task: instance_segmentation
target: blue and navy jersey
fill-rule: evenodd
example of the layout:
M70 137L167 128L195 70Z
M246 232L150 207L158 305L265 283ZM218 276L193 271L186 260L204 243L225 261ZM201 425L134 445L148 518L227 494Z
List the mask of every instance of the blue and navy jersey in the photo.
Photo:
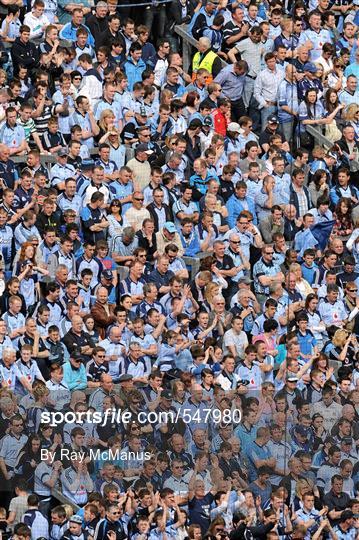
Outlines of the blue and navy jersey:
M137 363L134 363L127 355L120 364L120 375L126 374L130 374L135 378L142 377L146 375L146 367L145 360L142 358L139 359Z

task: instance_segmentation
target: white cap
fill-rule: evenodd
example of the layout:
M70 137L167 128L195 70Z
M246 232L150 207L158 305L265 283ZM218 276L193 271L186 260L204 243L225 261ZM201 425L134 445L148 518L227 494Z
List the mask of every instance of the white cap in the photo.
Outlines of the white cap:
M238 133L242 133L242 131L238 123L234 122L230 122L227 127L227 131L235 132Z

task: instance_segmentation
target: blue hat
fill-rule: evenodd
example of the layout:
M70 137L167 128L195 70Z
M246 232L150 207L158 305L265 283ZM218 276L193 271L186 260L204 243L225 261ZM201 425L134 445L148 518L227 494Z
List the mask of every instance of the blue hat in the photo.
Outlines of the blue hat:
M83 159L81 165L81 169L88 169L86 170L93 169L95 165L95 164L94 160L90 159Z
M174 233L176 232L176 228L173 222L168 221L168 222L165 223L163 227L165 229L170 233Z
M303 70L313 74L317 72L318 70L317 66L313 63L312 62L308 62L303 66Z
M309 430L303 426L301 425L297 425L294 429L295 433L299 434L297 435L306 436L307 438Z

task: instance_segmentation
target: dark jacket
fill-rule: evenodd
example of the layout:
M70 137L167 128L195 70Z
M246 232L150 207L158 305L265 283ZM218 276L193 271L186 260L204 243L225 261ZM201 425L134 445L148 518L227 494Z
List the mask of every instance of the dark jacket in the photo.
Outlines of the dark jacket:
M153 202L147 206L147 210L148 210L155 224L155 230L158 231L159 229L158 217L155 208L155 203ZM165 211L165 220L168 221L173 221L173 217L172 212L169 206L163 203L163 207Z
M96 17L96 14L91 13L90 12L86 18L86 26L90 29L92 36L97 36L102 33L106 31L108 27L108 24L107 17L101 18Z
M19 64L23 65L31 70L38 66L39 58L39 53L37 47L30 41L27 43L23 43L18 36L15 40L11 48L11 54L16 73L17 73Z
M297 216L299 216L299 203L298 196L296 192L291 185L290 188L290 204L294 205L296 209L297 213ZM310 195L308 190L305 185L304 187L303 185L303 189L308 205L308 209L312 208L312 205Z
M115 37L121 41L122 42L123 50L127 51L126 50L126 45L122 35L120 31L117 32L116 36L113 36L108 27L105 31L100 34L97 34L95 37L96 46L96 50L101 46L106 45L104 46L109 46Z
M183 19L182 10L182 4L177 0L172 0L169 6L168 10L169 28L173 28L175 25L179 25L190 22L194 13L193 7L190 1L186 0L186 10L187 12L185 17Z

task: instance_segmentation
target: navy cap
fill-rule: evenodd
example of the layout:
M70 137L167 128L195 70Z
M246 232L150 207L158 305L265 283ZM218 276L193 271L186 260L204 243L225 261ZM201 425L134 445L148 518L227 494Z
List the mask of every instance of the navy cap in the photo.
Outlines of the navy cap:
M296 433L302 436L308 436L308 429L301 425L299 425L294 428L295 433Z
M303 70L313 74L317 72L318 70L317 66L313 63L312 62L308 62L303 66Z
M77 352L72 352L74 353L70 354L70 358L75 359L73 360L78 360L83 361L83 355L82 357L81 353Z
M107 269L108 270L104 270L101 275L106 279L111 280L109 279L113 279L113 273L112 271Z
M82 168L80 169L86 170L93 169L95 165L95 164L94 160L90 159L83 159L80 167Z
M268 118L267 122L269 123L273 123L274 125L274 123L278 124L279 122L278 117L275 115L270 115Z

